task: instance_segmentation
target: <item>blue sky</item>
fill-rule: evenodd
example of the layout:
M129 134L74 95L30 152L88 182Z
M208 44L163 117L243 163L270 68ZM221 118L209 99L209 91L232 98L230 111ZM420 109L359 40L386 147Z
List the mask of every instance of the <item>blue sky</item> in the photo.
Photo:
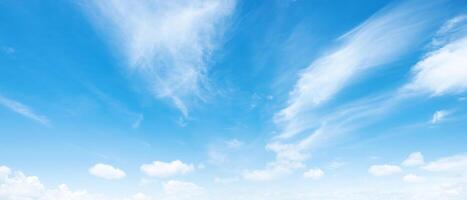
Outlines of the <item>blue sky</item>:
M282 0L266 1L216 0L68 1L21 1L8 0L0 2L0 171L0 200L85 200L224 199L228 200L377 199L427 200L432 199L462 200L467 197L467 3L459 0L359 1Z

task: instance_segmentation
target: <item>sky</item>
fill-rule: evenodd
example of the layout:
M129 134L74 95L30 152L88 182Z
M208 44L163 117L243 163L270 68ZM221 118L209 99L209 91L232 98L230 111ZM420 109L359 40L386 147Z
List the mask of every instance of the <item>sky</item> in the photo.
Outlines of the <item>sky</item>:
M171 0L152 0L130 1L120 0L32 1L2 0L0 8L0 200L330 200L466 200L467 193L467 2L462 0L348 1L342 0Z

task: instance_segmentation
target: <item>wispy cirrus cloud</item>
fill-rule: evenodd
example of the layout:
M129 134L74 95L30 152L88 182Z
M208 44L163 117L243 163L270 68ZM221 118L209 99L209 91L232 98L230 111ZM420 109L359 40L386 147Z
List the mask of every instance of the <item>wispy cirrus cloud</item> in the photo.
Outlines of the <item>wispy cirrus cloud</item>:
M432 43L431 49L413 68L413 80L403 88L407 92L427 93L433 96L438 96L448 94L458 94L467 91L467 19L467 15L460 15L446 22L438 32Z
M430 162L426 165L421 168L428 171L440 172L443 171L463 171L467 170L467 155L460 154L462 155L457 155L441 158L435 161Z
M219 44L227 18L233 11L235 3L233 0L203 0L187 1L183 0L171 1L156 0L130 1L113 0L109 1L93 1L92 5L88 7L88 11L99 26L110 35L126 57L130 70L135 71L144 79L153 95L158 98L168 99L181 111L184 116L188 115L189 110L187 105L189 100L198 99L204 100L209 86L207 75L209 58Z
M292 91L290 92L286 107L277 112L273 118L280 130L278 135L265 147L276 154L276 160L268 164L264 170L247 171L246 175L257 174L267 177L265 174L278 177L297 169L303 168L303 164L309 157L309 151L336 136L367 124L375 120L368 117L383 113L402 97L383 96L366 98L362 101L355 103L345 103L323 114L317 111L322 105L329 101L344 88L363 73L373 68L387 64L396 60L422 41L419 36L427 31L438 16L433 12L437 4L417 4L417 0L386 7L347 33L338 38L339 45L333 50L316 59L306 68L299 73L299 77ZM301 139L297 139L299 134Z
M42 124L45 125L49 125L49 119L45 116L38 114L35 112L29 107L19 102L0 95L0 105L2 105L7 108L25 117Z
M451 113L449 111L443 110L438 110L440 111L436 111L433 115L431 121L432 124L437 124L444 120L445 120L446 116L447 116Z
M349 32L341 36L337 41L341 44L334 50L313 61L310 65L299 74L299 78L290 94L287 106L275 114L275 121L284 127L279 137L284 138L288 138L300 133L310 128L305 120L310 111L329 100L343 88L359 75L365 71L375 67L381 66L396 60L410 49L410 48L419 41L418 37L426 28L433 16L429 16L429 10L434 8L429 4L420 6L414 2L412 2L384 9L373 16Z

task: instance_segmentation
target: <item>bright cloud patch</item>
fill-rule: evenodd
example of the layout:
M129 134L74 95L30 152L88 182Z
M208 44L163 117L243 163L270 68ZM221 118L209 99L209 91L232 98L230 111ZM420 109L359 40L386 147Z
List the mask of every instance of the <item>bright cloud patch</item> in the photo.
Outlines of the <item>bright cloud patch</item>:
M125 177L126 175L126 173L122 170L114 167L110 165L102 164L101 165L100 163L95 165L89 169L89 173L95 176L106 179L113 180L121 179Z
M331 111L329 115L320 115L319 111L315 113L322 105L330 100L344 88L363 73L373 68L387 64L396 60L419 42L418 35L424 33L431 20L437 15L426 15L435 8L428 4L421 6L412 2L400 4L383 9L347 33L339 37L339 45L316 59L298 74L298 79L289 95L286 107L275 113L274 120L279 129L278 133L266 147L277 155L275 161L268 163L264 170L251 170L244 174L247 178L269 179L276 178L294 171L302 166L304 161L308 159L310 150L318 147L337 135L347 131L353 127L364 124L365 120L356 120L380 112L384 107L381 102L370 98L367 102L338 107L335 113ZM304 136L300 134L309 134Z
M230 0L214 0L206 1L202 0L186 1L181 0L161 1L144 0L140 1L125 1L112 0L108 1L94 1L96 8L90 10L91 14L100 24L110 25L111 29L100 27L104 30L113 30L109 34L115 38L125 55L132 70L136 70L146 81L151 91L156 97L170 99L177 108L186 116L188 112L187 101L193 97L201 100L205 97L204 90L208 89L207 79L208 63L210 56L218 44L223 32L226 17L232 13L234 6L234 2Z
M0 178L0 199L14 200L19 199L17 200L24 199L31 199L38 198L42 195L44 188L38 177L34 176L27 176L21 172L16 172L8 176L2 180Z
M409 166L407 167L414 166L419 166L425 164L423 156L421 152L413 152L415 153L411 153L402 163L403 166Z
M324 171L318 168L316 169L310 169L303 174L304 177L307 178L312 179L316 179L314 180L322 178L325 174Z
M467 91L467 16L454 18L453 20L447 22L439 32L437 36L443 39L438 39L434 45L435 50L432 51L426 54L424 58L415 65L413 69L414 77L412 82L407 87L407 89L415 91L427 92L433 95L455 94Z
M370 167L368 171L369 173L375 176L386 176L402 172L401 168L399 166L393 165L374 165Z
M436 124L441 122L449 113L449 112L444 110L441 110L437 111L433 114L431 122L432 124Z
M349 32L340 37L342 44L335 50L317 59L308 67L301 72L298 80L290 94L288 101L288 106L276 114L275 118L277 123L284 123L285 128L279 137L287 138L291 137L303 131L308 128L306 123L307 113L317 106L330 99L362 72L371 68L383 65L395 60L406 51L417 41L417 37L424 29L425 23L430 17L422 15L426 11L424 6L409 4L404 4L392 9L386 9L373 16L363 23Z
M140 167L141 171L142 171L149 176L160 177L168 177L181 174L186 174L190 172L194 171L194 166L191 164L186 164L179 160L174 160L176 161L168 162L154 161L153 163L149 164L145 164Z
M117 199L107 197L103 195L90 193L85 190L72 191L66 184L61 184L55 188L46 188L37 176L26 176L23 172L19 171L12 172L7 166L0 166L0 173L7 174L2 178L0 175L0 199L3 200L112 200L117 200ZM122 198L118 200L150 200L152 198L138 194L131 198Z
M11 172L11 171L8 167L4 166L0 166L0 179L5 178L12 173Z
M426 165L421 168L428 171L466 171L467 169L467 156L465 155L457 155L453 156L447 157L431 162L430 162Z

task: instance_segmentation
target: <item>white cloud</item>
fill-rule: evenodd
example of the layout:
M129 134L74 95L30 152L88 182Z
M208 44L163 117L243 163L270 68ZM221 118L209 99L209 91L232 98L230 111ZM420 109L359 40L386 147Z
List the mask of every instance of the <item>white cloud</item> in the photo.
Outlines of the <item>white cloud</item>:
M0 180L7 177L11 174L11 172L10 168L9 168L5 166L0 166Z
M464 184L454 183L446 183L442 185L440 189L441 189L442 193L448 196L453 197L458 197L459 199L467 197L466 192L467 187L466 186L464 182ZM461 194L465 194L463 195L461 197Z
M49 125L49 121L47 117L41 115L34 112L32 109L25 105L19 102L12 100L0 95L0 105L2 105L23 116L40 123L44 125Z
M327 122L319 125L317 129L307 136L295 142L289 140L287 141L282 141L279 139L274 140L268 144L267 143L266 149L276 154L275 160L267 164L266 168L263 170L253 170L247 171L244 175L249 179L269 180L279 178L285 175L290 174L295 170L303 167L304 166L303 162L309 158L309 152L323 146L323 143L337 135L342 134L356 127L356 122L360 126L371 121L368 117L380 113L382 108L383 109L390 107L382 104L376 104L371 100L349 105L342 108L321 118L321 120ZM365 119L362 123L360 119Z
M419 41L417 37L422 34L430 22L436 15L426 16L427 11L434 9L433 4L420 6L412 2L386 8L382 10L349 32L339 38L340 45L335 49L313 61L309 67L305 69L299 74L299 78L289 96L287 106L274 115L274 121L281 130L265 148L276 154L276 160L272 162L263 170L254 170L247 174L266 179L290 173L294 168L277 170L268 166L280 165L280 163L296 163L292 166L298 166L308 159L310 151L324 145L328 141L341 134L347 133L356 128L364 126L378 118L368 118L372 116L383 113L398 101L398 97L390 98L385 95L368 98L337 107L323 115L318 109L321 105L329 100L343 88L359 75L368 69L390 63L406 52ZM297 134L310 134L303 137Z
M466 171L467 169L467 156L465 155L454 155L456 156L445 157L435 161L430 162L426 165L421 168L428 171Z
M97 177L98 177L110 180L116 180L124 178L126 175L126 173L122 170L106 164L99 163L93 166L89 169L89 173Z
M425 178L418 176L414 174L408 174L403 177L403 181L410 183L420 183L425 181Z
M303 162L307 157L303 151L307 149L308 144L312 138L303 141L298 144L291 144L271 143L266 146L267 150L273 151L276 155L276 159L273 161L268 163L265 169L257 170L249 170L244 172L243 177L248 180L255 181L267 181L279 178L284 176L293 172L293 170L304 168ZM313 137L320 135L321 134L314 134Z
M402 163L403 166L411 167L412 166L419 166L425 164L423 156L421 152L413 152L415 153L411 153Z
M0 199L13 200L32 199L40 197L44 189L44 187L37 176L27 176L21 172L15 172L6 178L2 180L0 180L2 184L0 184Z
M402 55L421 42L419 35L423 34L432 21L438 17L430 11L437 9L436 4L427 4L419 5L413 1L391 6L383 9L349 32L339 38L339 44L335 49L313 61L308 67L299 73L299 78L289 95L287 106L274 114L274 121L280 130L272 142L267 145L267 149L276 153L276 161L271 163L296 162L300 164L309 157L310 151L324 145L328 141L339 135L349 132L356 128L364 126L378 118L368 118L377 114L381 114L398 101L399 97L388 98L384 95L369 98L342 106L331 108L336 110L322 114L320 107L360 75L372 68L390 63L396 60ZM266 175L277 171L266 168L265 170L255 170L260 175ZM286 169L287 174L294 169ZM310 134L303 137L298 134Z
M434 50L427 53L413 68L413 72L414 76L412 81L403 89L410 91L425 92L436 96L448 94L457 94L467 91L467 55L467 28L467 16L455 18L447 22L440 30L433 46Z
M433 115L431 121L432 124L436 124L441 122L449 113L448 111L442 110L438 110L440 111L436 111Z
M173 1L153 1L149 0L135 1L121 1L117 0L101 1L96 0L91 8L87 10L102 30L107 31L117 42L115 45L119 47L127 59L131 70L138 72L148 84L151 91L156 97L168 99L186 116L188 115L187 101L195 97L202 100L206 97L205 92L209 87L207 77L209 58L220 42L227 17L232 13L235 5L234 0L203 0L185 1L181 0Z
M276 123L282 124L284 128L279 137L284 138L288 138L300 133L310 128L305 121L311 111L316 107L329 100L356 77L360 74L371 68L383 65L395 60L409 49L418 39L418 35L421 34L431 17L424 15L426 11L431 8L413 3L406 3L391 9L384 9L364 22L356 28L340 37L341 45L336 49L312 62L310 66L301 72L293 90L290 94L287 107L276 113L275 118Z
M395 165L372 165L374 166L370 166L369 170L367 171L371 174L375 176L386 176L402 172L401 168L399 166Z
M305 178L316 179L314 180L322 178L325 174L324 171L318 168L316 169L310 169L303 174L303 175Z
M179 160L174 160L176 161L168 162L154 161L153 163L149 164L143 164L140 168L141 170L149 176L160 177L168 177L181 174L186 174L190 172L194 171L194 166L191 164L186 164Z
M202 187L190 182L186 182L174 180L171 180L163 184L163 189L168 198L177 199L191 199L198 196L202 195L205 193L205 189Z
M117 200L100 194L93 194L83 190L73 191L66 184L61 184L55 188L46 188L36 176L26 176L23 172L19 171L12 172L7 166L1 166L0 170L4 172L5 177L0 178L0 199L3 200L112 200ZM122 200L152 200L148 196L141 194L137 194L131 198L122 198Z

